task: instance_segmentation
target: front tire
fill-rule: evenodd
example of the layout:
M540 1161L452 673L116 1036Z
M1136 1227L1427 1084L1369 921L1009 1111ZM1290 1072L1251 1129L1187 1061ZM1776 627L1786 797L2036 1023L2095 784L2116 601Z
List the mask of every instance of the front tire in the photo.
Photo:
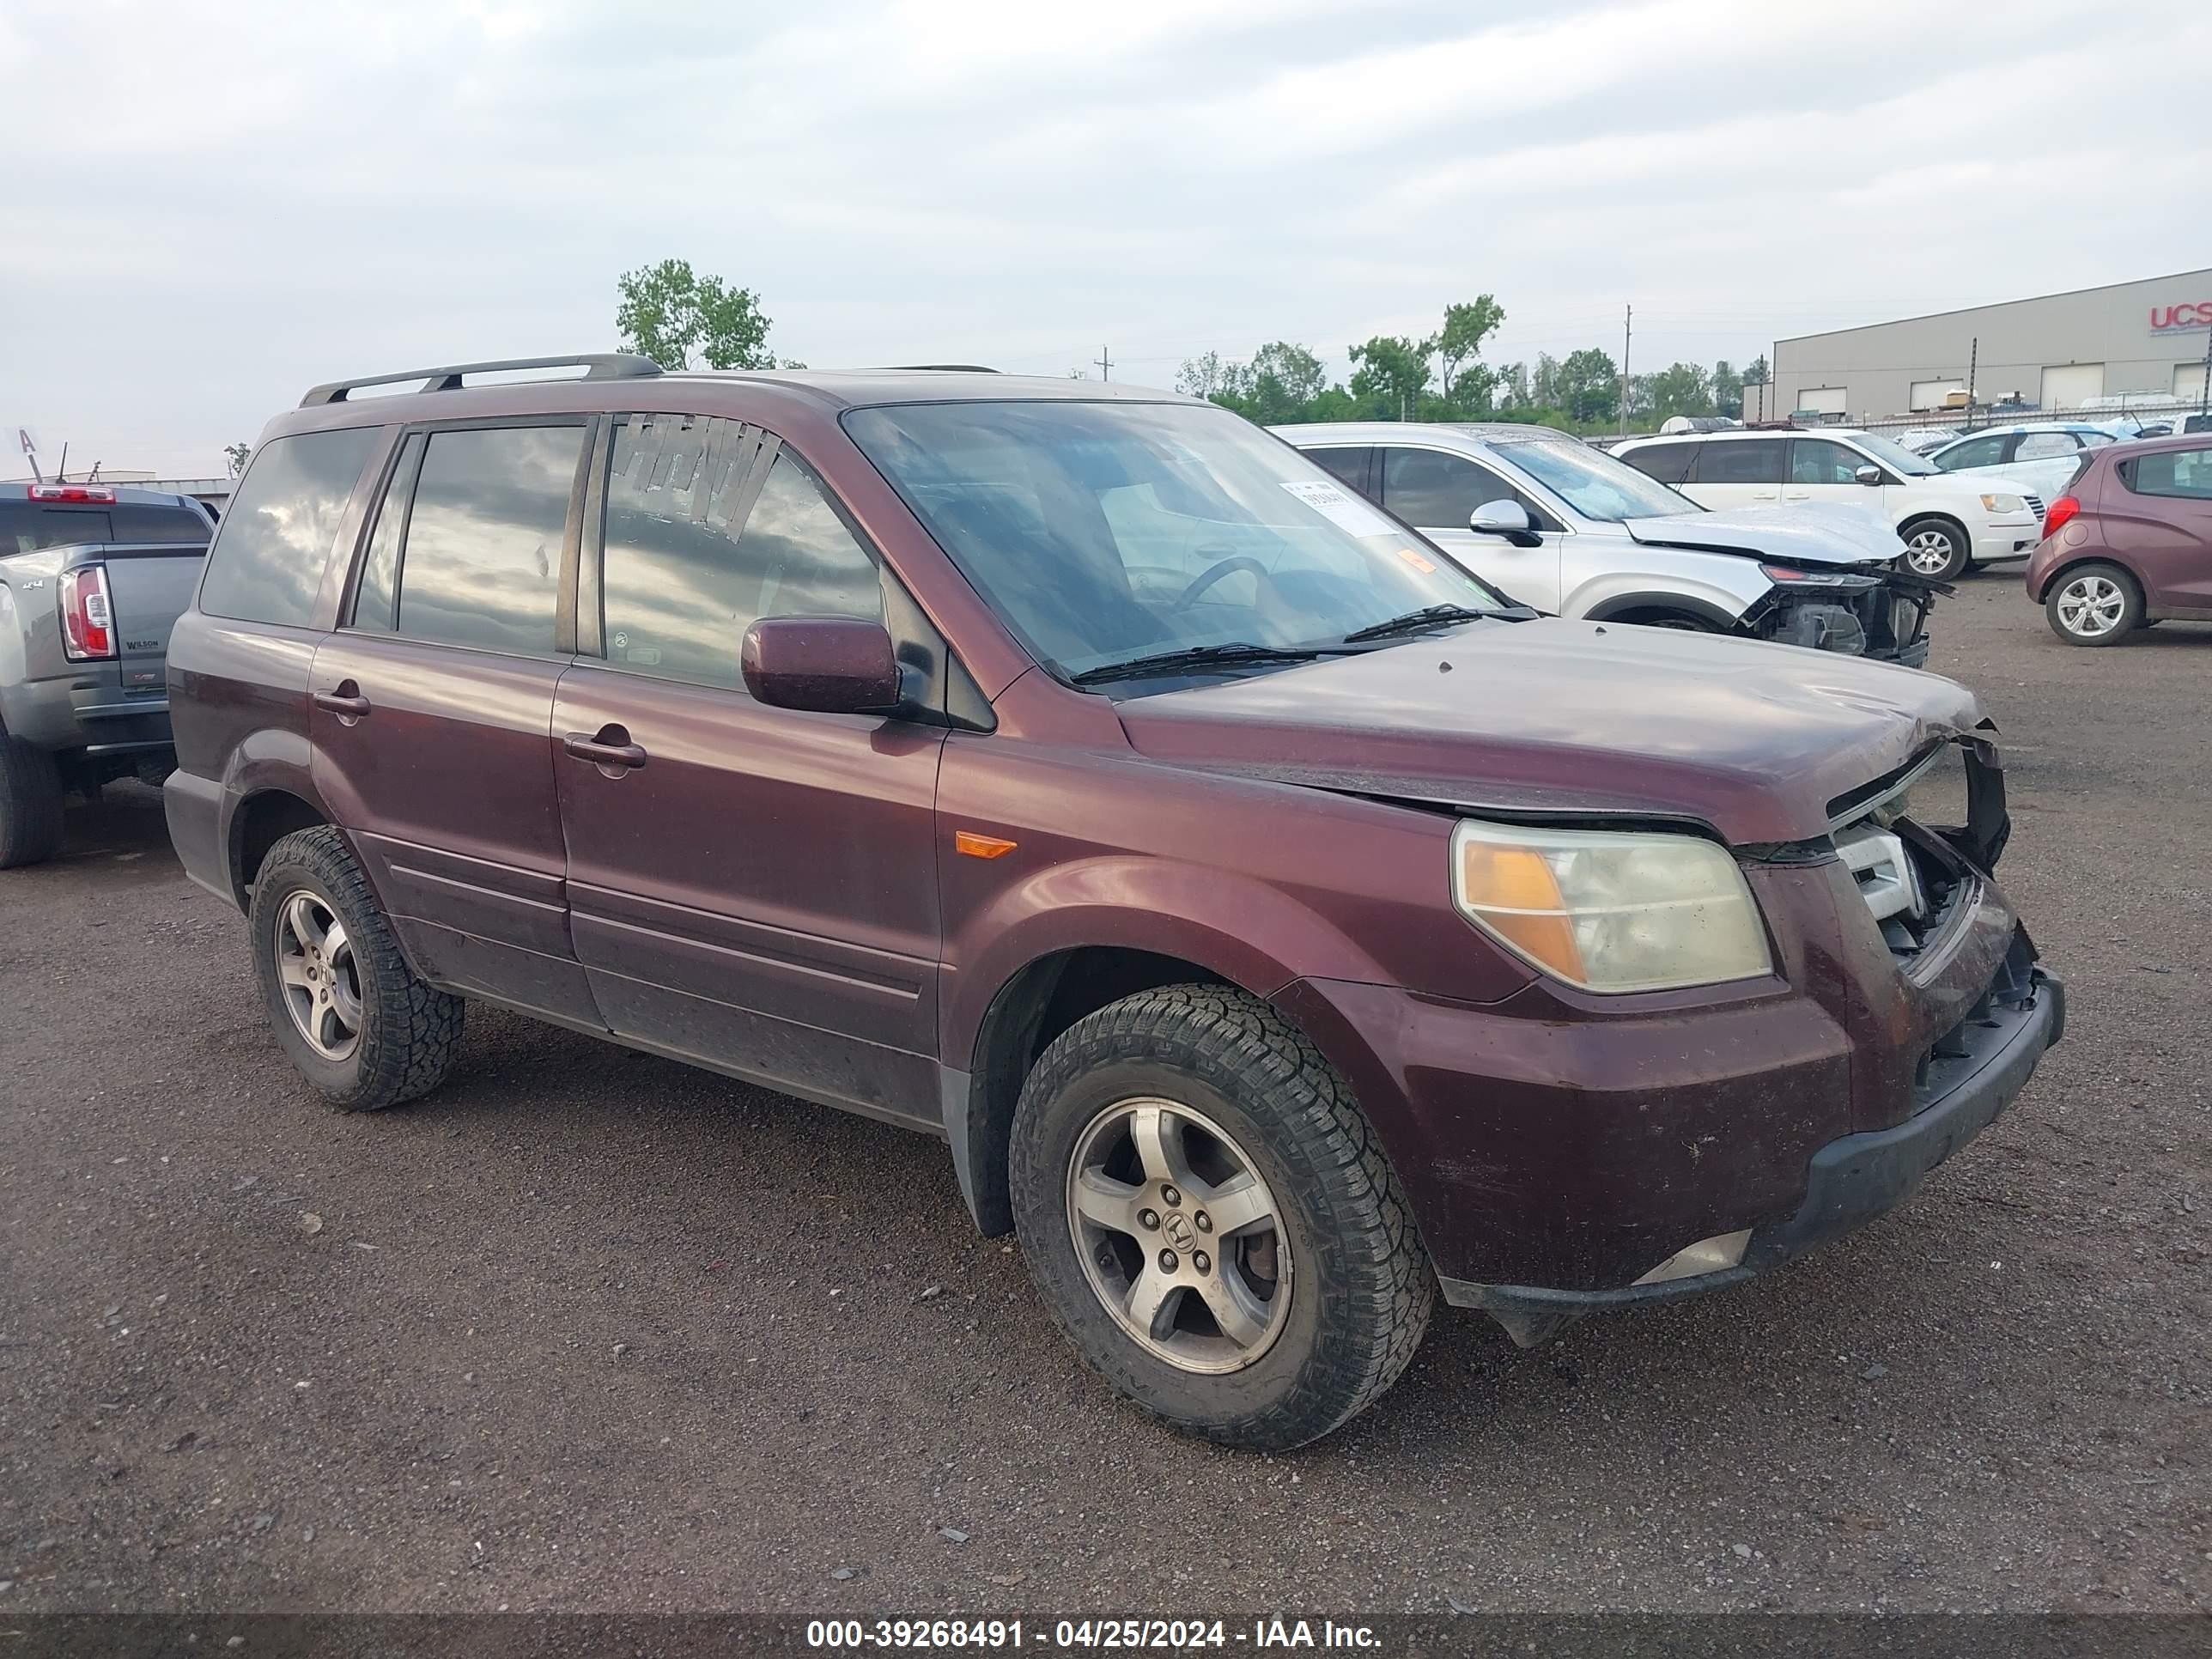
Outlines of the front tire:
M1092 1368L1146 1413L1198 1436L1240 1448L1279 1451L1319 1438L1374 1402L1411 1361L1433 1309L1437 1281L1395 1177L1347 1084L1276 1009L1237 990L1206 984L1141 992L1081 1019L1048 1047L1025 1083L1013 1125L1009 1163L1017 1231L1050 1316Z
M362 872L337 829L322 826L294 833L274 844L257 872L249 917L256 966L275 1036L297 1068L335 1108L350 1112L381 1109L424 1094L443 1080L458 1050L464 1021L464 1001L426 985L408 967Z
M1899 532L1906 548L1898 563L1911 574L1932 580L1949 581L1963 574L1971 564L1971 546L1961 529L1942 520L1924 519L1908 524Z
M53 756L19 738L0 736L0 870L46 862L58 852L64 837L64 793Z
M2046 620L2056 635L2069 645L2101 647L2115 645L2143 623L2144 599L2139 585L2127 571L2112 564L2095 563L2075 566L2063 572L2045 594Z

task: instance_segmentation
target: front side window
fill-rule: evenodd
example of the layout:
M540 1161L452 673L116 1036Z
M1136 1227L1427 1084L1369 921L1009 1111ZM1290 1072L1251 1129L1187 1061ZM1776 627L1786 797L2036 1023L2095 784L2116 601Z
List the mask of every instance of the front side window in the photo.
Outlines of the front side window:
M1857 468L1870 464L1855 452L1830 441L1799 439L1793 441L1791 453L1791 483L1802 485L1833 485L1855 483Z
M1874 460L1900 477L1923 477L1934 475L1938 470L1923 459L1881 434L1866 432L1856 432L1851 436L1851 444L1861 452L1863 458Z
M1782 439L1758 439L1738 441L1708 441L1702 447L1694 468L1693 482L1701 484L1778 484L1782 480L1785 445Z
M745 629L760 617L804 616L882 619L880 570L830 503L822 485L795 456L756 428L720 417L654 415L631 417L617 429L606 497L603 588L605 650L610 665L661 678L732 690L741 686L740 649Z
M1342 643L1346 634L1436 605L1497 610L1508 603L1304 458L1226 410L1204 406L1062 400L978 400L854 409L842 417L848 434L1031 655L1064 678L1165 652L1231 644L1284 648Z
M299 626L310 625L325 572L357 479L380 434L377 428L356 428L277 437L256 450L210 547L198 604L207 614L239 620Z
M1480 506L1500 499L1521 504L1538 527L1547 527L1547 519L1527 495L1491 470L1468 458L1437 451L1391 446L1383 450L1382 503L1404 520L1419 526L1466 531L1472 514Z
M2212 448L2191 448L2143 454L2129 464L2123 475L2130 490L2139 495L2212 501Z
M428 438L399 553L396 632L409 637L513 654L545 656L553 653L566 518L587 428L572 425L436 431Z
M1692 441L1640 445L1620 453L1618 459L1662 483L1674 485L1686 482L1700 445Z
M2003 459L2004 435L1990 434L1962 441L1946 447L1933 459L1937 470L1947 472L1966 468L1996 465Z

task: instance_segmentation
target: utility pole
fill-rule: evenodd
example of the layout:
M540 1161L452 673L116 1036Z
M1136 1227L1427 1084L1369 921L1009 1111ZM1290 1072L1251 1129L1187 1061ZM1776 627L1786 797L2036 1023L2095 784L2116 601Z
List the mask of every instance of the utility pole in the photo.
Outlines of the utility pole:
M1102 358L1094 361L1094 364L1102 369L1102 380L1110 380L1110 371L1112 365L1110 356L1110 348L1102 344Z
M1624 348L1621 369L1619 424L1619 433L1625 435L1626 431L1629 401L1629 362L1632 319L1632 305L1625 307L1624 327Z
M2212 414L2212 327L2208 327L2203 383L2200 398L2200 415Z
M1968 398L1966 422L1971 425L1975 401L1978 364L1978 337L1973 337L1970 348L1970 360L1967 390Z

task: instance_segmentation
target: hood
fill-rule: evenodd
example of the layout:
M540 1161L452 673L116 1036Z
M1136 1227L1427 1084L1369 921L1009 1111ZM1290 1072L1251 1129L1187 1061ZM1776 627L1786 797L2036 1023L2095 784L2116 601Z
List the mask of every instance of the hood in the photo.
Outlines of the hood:
M1121 701L1116 708L1133 747L1149 758L1241 775L1481 810L1687 817L1709 824L1732 843L1794 841L1826 833L1831 802L1901 767L1930 744L1974 727L1981 715L1971 692L1938 676L1829 652L1625 624L1547 618L1524 623L1482 622L1360 656L1330 659L1249 678Z
M1887 520L1872 507L1834 503L1808 503L1796 507L1747 507L1622 521L1622 528L1638 544L1760 556L1793 564L1850 565L1869 561L1892 562L1899 555L1899 539Z

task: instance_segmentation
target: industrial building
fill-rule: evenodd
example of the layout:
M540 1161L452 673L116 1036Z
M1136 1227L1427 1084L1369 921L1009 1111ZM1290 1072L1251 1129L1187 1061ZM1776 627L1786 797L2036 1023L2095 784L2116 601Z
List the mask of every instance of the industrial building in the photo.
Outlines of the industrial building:
M2051 414L2198 404L2203 392L2208 343L2212 343L2212 268L1780 340L1772 346L1771 385L1748 389L1748 410L1769 416L1880 422L1966 403L2033 408Z

